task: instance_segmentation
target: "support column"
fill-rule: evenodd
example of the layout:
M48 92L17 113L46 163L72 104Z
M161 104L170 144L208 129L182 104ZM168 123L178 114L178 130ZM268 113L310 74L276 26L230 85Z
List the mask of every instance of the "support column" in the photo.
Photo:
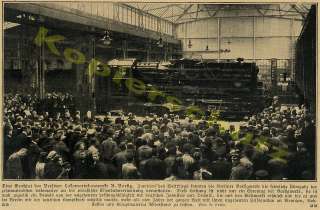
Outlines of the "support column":
M96 114L96 94L95 87L96 89L95 82L95 72L94 70L90 77L90 74L89 76L89 86L90 102L90 108L93 114ZM96 42L94 37L92 36L90 36L89 46L90 44L89 56L91 59L95 59L96 57Z
M256 55L255 51L256 43L255 45L256 41L255 30L255 25L256 19L257 18L253 17L253 60L256 61L256 57L255 53Z
M122 42L122 47L123 57L125 60L128 56L127 47L127 39L124 39Z
M39 95L40 99L43 99L45 94L45 75L44 62L45 56L44 49L45 45L43 44L38 48L39 51L37 63L37 80L38 78L37 87L37 94ZM42 33L40 39L42 44L44 39L44 36Z
M91 111L93 115L96 113L96 105L95 82L95 72L96 71L92 70L89 71L89 67L90 63L92 63L96 56L95 55L95 41L94 36L87 36L89 37L84 39L78 38L78 41L75 43L83 43L82 49L82 53L84 53L87 62L83 64L76 64L77 80L78 87L77 88L82 92L78 94L78 103L81 107L81 111L85 114L87 111Z
M290 71L288 77L292 77L291 78L294 82L294 76L295 78L294 71L294 67L295 51L295 42L293 29L294 23L292 18L290 21L290 59L292 59L288 62L290 62Z
M218 31L217 36L217 40L218 44L217 42L218 46L218 61L220 61L221 57L220 52L221 46L221 42L220 38L221 40L221 35L220 22L220 18L218 18L217 21L217 26L218 30L216 31Z
M147 41L146 45L148 45L146 47L147 51L146 49L147 54L146 59L147 57L147 62L150 62L150 59L151 55L150 57L151 51L151 42L150 37Z
M277 90L277 72L278 74L277 69L277 60L276 58L272 58L271 61L271 83L272 87L271 87L273 94L276 94Z
M25 91L29 93L33 92L38 86L35 85L37 84L36 77L36 71L35 73L36 65L35 67L37 58L38 60L38 56L37 49L35 47L34 43L32 43L32 39L30 39L30 35L29 31L30 31L29 25L22 24L20 27L21 27L21 33L19 43L20 50L19 48L20 62L20 66L22 75L22 79L23 91Z
M25 91L27 87L26 75L27 71L25 64L26 49L25 42L25 35L24 37L25 31L25 26L23 23L20 27L19 32L18 49L19 67L19 68L21 71L22 80L21 81L22 84L21 85L22 90L21 91L25 92Z
M172 53L173 49L172 51L172 46L169 44L168 43L168 48L169 60L173 59L172 58Z
M168 53L168 43L165 43L164 46L164 61L167 61Z

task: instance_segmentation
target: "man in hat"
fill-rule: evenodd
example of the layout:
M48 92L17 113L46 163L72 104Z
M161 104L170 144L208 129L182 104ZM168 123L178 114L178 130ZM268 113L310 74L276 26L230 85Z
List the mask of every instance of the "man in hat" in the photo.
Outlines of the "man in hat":
M30 139L28 137L28 129L24 126L21 124L22 125L18 126L18 130L20 128L21 130L21 134L20 132L17 136L13 136L13 140L14 150L17 151L21 149L21 148L25 148L29 145L30 141Z
M201 143L200 147L203 157L203 158L207 159L212 162L212 161L216 160L217 156L216 152L213 150L212 146L214 141L214 137L212 136L209 136L205 137L205 138L203 143Z
M55 146L56 142L54 138L54 130L50 128L51 129L44 130L43 133L42 138L40 138L38 144L42 149L48 153L54 149L54 144Z
M102 142L100 146L101 158L104 163L111 163L112 161L113 156L118 152L119 152L119 149L117 144L112 138L108 138Z
M121 178L122 176L121 171L122 173L122 165L127 162L126 156L127 158L127 149L126 144L125 142L121 142L119 145L119 147L120 151L115 154L112 159L112 161L114 165L117 169L117 178Z
M166 146L167 154L167 156L164 160L164 161L166 165L166 175L169 176L172 174L172 168L175 163L176 155L177 151L176 144L169 142L168 142Z
M28 146L28 155L26 159L26 166L25 166L29 176L28 178L35 178L36 174L35 175L35 170L36 164L42 151L38 144L39 138L39 136L36 132L31 138L30 144Z
M56 138L56 143L53 148L54 150L55 151L61 156L63 160L69 160L70 158L70 149L69 149L64 141L66 137L63 130L61 130L57 131L58 136L57 134Z
M270 179L273 180L282 180L285 178L287 178L287 161L283 159L279 158L275 157L277 158L273 158L268 161L268 169L267 167L269 174L270 172Z
M209 161L206 159L202 159L201 161L200 159L199 166L200 164L200 169L194 172L193 179L196 180L211 180L212 178L212 173L209 171L208 167L209 169Z
M188 176L185 178L192 179L194 171L196 170L195 165L196 163L194 159L191 155L191 153L193 149L194 146L192 144L188 143L186 143L185 145L184 143L182 150L183 153L182 157L182 161L184 166L185 174Z
M154 152L152 147L149 146L147 141L145 139L141 139L141 145L137 150L138 163L138 167L142 177L143 178L147 177L147 173L145 169L145 165L148 160L152 157L153 153Z
M238 162L238 164L234 166L231 170L230 180L246 180L251 179L251 177L253 170L253 166L252 162L245 158L241 158L239 161L239 157L237 157L238 159L236 162ZM235 162L233 163L234 165L235 163ZM235 156L234 158L236 158Z
M43 179L44 177L44 169L46 162L46 158L48 154L45 152L41 152L35 166L35 179Z
M6 171L5 171L7 180L8 179L22 179L26 178L26 172L24 171L23 160L27 155L28 150L25 148L21 148L21 149L14 153L10 155L7 161L6 166Z
M143 178L146 179L156 179L161 180L165 178L166 176L166 166L165 162L157 157L156 150L153 150L153 154L151 158L146 161L144 168Z
M100 144L100 142L97 136L97 132L95 128L90 128L87 130L87 134L86 132L88 146L91 146L92 145L98 148L99 148Z
M74 156L73 162L73 166L71 176L71 178L78 179L83 179L87 177L89 167L89 163L88 159L90 159L87 157L88 153L87 150L84 149L84 146L83 148L79 148L79 150L77 150L77 155Z
M138 125L138 123L135 117L132 113L129 113L128 116L128 124L129 126L134 125Z
M98 149L93 146L92 146L88 148L88 172L86 178L91 179L105 179L109 178L108 173L107 167L104 163L100 161L100 155Z
M140 145L141 145L137 150L138 160L141 161L146 159L146 157L151 157L152 153L152 147L148 144L148 140L150 140L150 136L146 135L146 137L145 135L143 139L141 136L140 141Z
M312 121L312 119L310 115L307 115L303 120L303 126L300 139L303 143L304 142L306 147L310 153L312 157L310 158L314 160L315 155L316 143L315 145L316 139L316 129L315 125Z
M231 171L232 166L230 162L228 161L227 160L223 155L219 155L217 158L217 160L213 161L211 167L210 171L212 172L212 179L217 180L224 180L229 179Z
M44 173L43 177L46 179L57 179L58 177L62 172L62 160L61 156L55 151L53 150L48 153L47 158L48 162L45 165L44 169Z
M4 139L3 143L4 147L3 164L4 163L3 167L3 171L5 171L6 165L6 163L10 155L15 152L15 148L13 144L13 140L12 136L13 128L10 123L6 123L6 124L4 128Z
M75 125L70 125L67 130L64 141L69 149L70 150L70 154L73 154L75 150L74 149L76 144L80 141L81 137L81 126L79 125L73 126Z
M126 153L126 155L125 159L126 159L125 163L121 166L121 170L122 178L125 179L138 179L139 177L139 173L137 168L135 164L134 163L134 155L131 153Z

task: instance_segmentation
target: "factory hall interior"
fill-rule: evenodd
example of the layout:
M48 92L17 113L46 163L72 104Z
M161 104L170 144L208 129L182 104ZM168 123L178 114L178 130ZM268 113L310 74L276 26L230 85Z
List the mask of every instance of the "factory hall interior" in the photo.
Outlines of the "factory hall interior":
M264 3L254 4L182 3L86 2L38 2L3 3L3 100L2 105L3 135L2 162L4 179L41 180L55 179L158 180L316 180L316 49L317 3Z

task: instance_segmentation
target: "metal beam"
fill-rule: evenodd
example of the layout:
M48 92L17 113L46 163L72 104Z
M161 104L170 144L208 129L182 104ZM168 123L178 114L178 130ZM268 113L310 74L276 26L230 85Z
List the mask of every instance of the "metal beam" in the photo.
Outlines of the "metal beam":
M259 14L261 14L263 16L266 14L262 12L258 6L255 6L255 7Z
M269 11L278 11L288 13L297 13L297 11L294 11L286 10L280 7L280 4L278 9L267 8L263 8L262 10Z
M177 6L177 4L168 4L170 5L160 6L162 7L153 8L145 10L143 11L147 12L160 9L167 8L165 7Z
M203 6L206 8L207 14L208 12L209 17L212 17L212 13L211 15L210 10L206 4Z
M278 15L265 15L265 17L272 17L270 16L279 17L285 17L287 16L290 20L289 16L290 17L300 16L301 15L296 13L298 12L291 11L289 12L294 13L296 14L292 14ZM226 18L230 17L234 18L239 17L254 17L254 15L240 15L238 16L215 16L217 17ZM181 15L171 15L173 16L168 16L162 18L170 18L179 16ZM196 11L194 12L189 12L184 15L189 14L195 14L196 12ZM289 11L283 10L280 11L287 12ZM200 11L203 12L209 12L207 11ZM217 13L213 14L216 15L216 14ZM174 22L177 23L177 21ZM220 10L222 9L221 7ZM280 10L275 10L278 11ZM255 16L258 17L260 16Z
M132 9L143 14L144 15L149 15L156 18L157 19L164 21L167 21L171 23L171 24L175 24L174 23L168 20L160 18L160 17L155 15L151 13L149 13L145 11L132 6L124 3L115 3L113 4L117 4L119 5L127 8Z
M280 9L281 12L290 13L292 14L287 14L288 17L289 16L296 16L301 15L295 11L291 11ZM265 11L264 15L265 14L266 16L267 11L278 11L279 13L279 9L275 10L277 9L270 9L264 8L266 9L261 9ZM254 10L252 9L231 9L229 8L226 10L230 11L234 11L241 10L245 11L246 10ZM170 18L180 16L179 14L175 15L162 17L165 18ZM184 15L190 14L194 14L197 12L195 11L193 12L189 12ZM201 12L208 12L208 10L204 11ZM220 9L221 10L223 10L222 6ZM280 15L282 16L286 16L286 15ZM253 17L252 15L249 17Z
M171 7L168 7L164 10L166 11L163 11L160 15L160 17L164 17L162 16L165 15L169 9Z
M177 25L186 23L195 22L201 20L206 20L214 18L220 18L224 19L231 18L239 18L243 17L247 18L252 17L262 17L260 16L224 16L218 16L214 17L210 17L198 18L196 21L195 18L188 18L188 20L184 21L183 21L176 23ZM276 18L290 20L292 19L296 21L304 21L303 19L295 18L294 17L298 16L296 15L281 15L283 16L275 15L265 15L264 17L272 18Z
M286 38L295 37L297 38L298 36L279 35L272 35L268 36L255 36L255 38ZM221 39L252 39L253 36L220 36ZM217 39L217 37L183 37L183 39L192 40L204 40Z
M308 14L309 10L303 3L301 6L306 14L307 12Z
M219 8L215 10L215 11L212 15L212 17L215 17L217 14L222 8L221 4L220 6L219 4Z
M146 11L144 9L146 8L147 4L146 4L141 8L140 9L144 11Z
M174 15L162 17L166 19L169 18L178 17L182 15L180 14L176 14ZM187 13L184 15L189 14L193 14L197 12L190 12L188 13ZM198 11L201 12L208 12L206 11Z
M190 9L193 5L194 4L190 4L183 12L183 13L179 15L177 19L174 21L176 22L182 18L185 14L187 14Z
M199 4L197 4L197 8L196 19L198 18L199 8Z
M303 17L304 20L306 17L306 15L297 8L296 5L291 5L292 8Z
M136 26L130 24L122 23L113 20L108 18L95 16L79 11L74 11L69 8L61 7L56 6L52 4L36 3L5 3L3 7L25 12L39 15L53 19L71 23L78 24L86 26L91 26L96 28L105 30L106 29L117 32L128 34L135 36L146 38L150 38L156 40L159 38L159 33L155 31L149 30L147 29L143 31L141 30L137 30ZM180 44L180 41L169 35L163 33L163 38L170 43L176 44ZM106 27L106 22L111 23Z
M281 5L279 3L278 7L279 15L283 15L281 13L282 8L281 10Z

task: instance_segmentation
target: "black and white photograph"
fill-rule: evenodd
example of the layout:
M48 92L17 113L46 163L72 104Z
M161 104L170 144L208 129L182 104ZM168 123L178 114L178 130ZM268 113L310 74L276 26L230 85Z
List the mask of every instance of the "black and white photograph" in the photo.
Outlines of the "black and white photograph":
M2 180L162 180L167 181L196 180L242 180L311 181L316 179L316 122L317 4L312 2L260 3L177 2L61 1L11 2L3 2L2 89Z

